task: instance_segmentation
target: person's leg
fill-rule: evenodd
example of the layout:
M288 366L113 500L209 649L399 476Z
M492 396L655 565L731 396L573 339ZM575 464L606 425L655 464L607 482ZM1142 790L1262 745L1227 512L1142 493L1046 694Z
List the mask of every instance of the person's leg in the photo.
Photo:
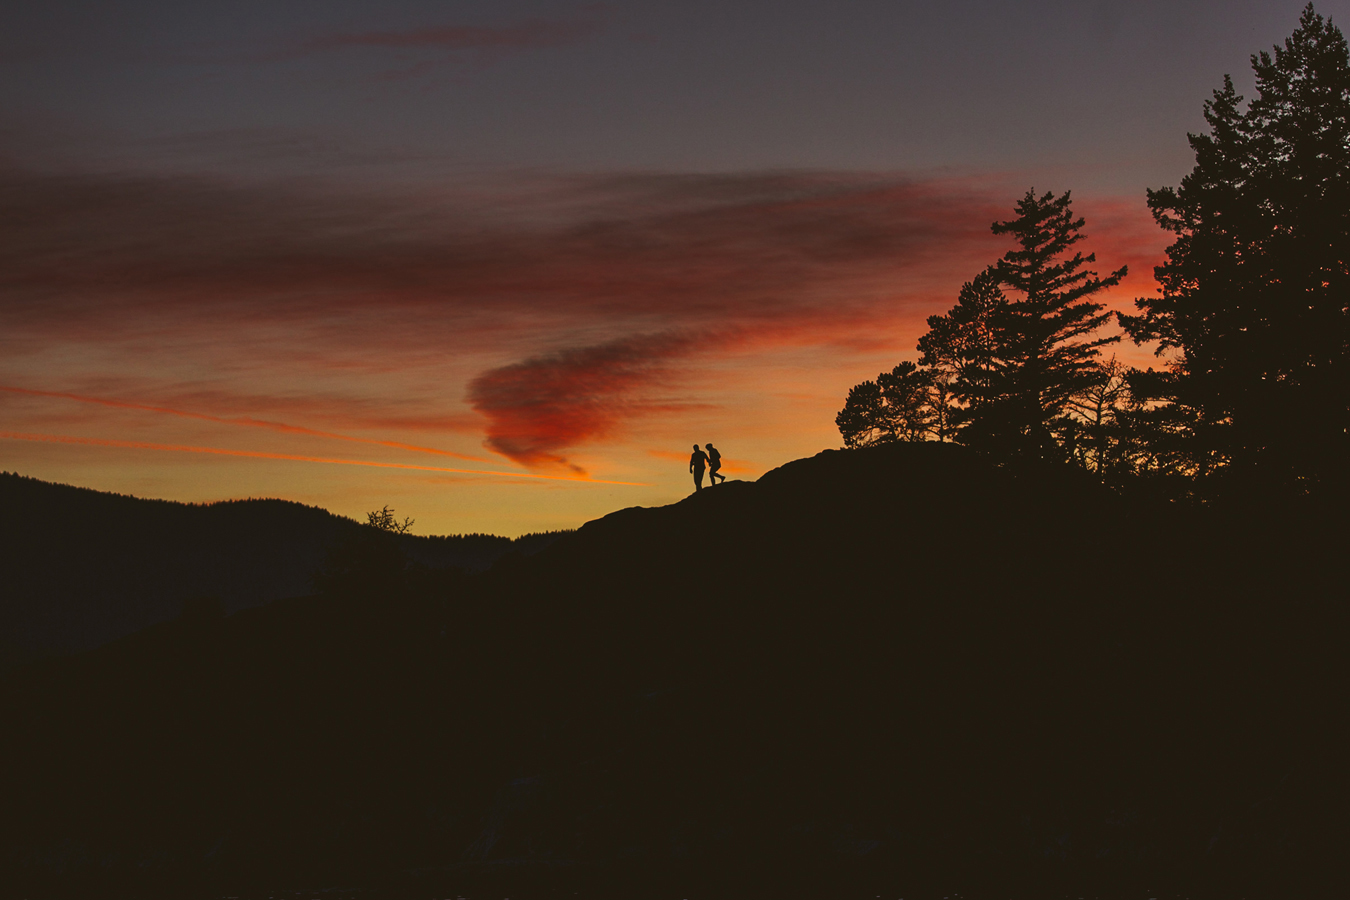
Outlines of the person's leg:
M696 468L693 474L696 491L701 490L704 473L704 469L700 468Z

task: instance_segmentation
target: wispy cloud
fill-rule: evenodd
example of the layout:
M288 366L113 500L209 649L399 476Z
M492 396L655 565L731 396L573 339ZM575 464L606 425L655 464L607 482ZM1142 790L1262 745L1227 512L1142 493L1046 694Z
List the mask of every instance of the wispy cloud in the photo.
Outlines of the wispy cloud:
M297 51L302 52L319 52L350 48L410 49L519 51L548 48L576 43L597 33L600 28L600 17L591 15L586 17L567 20L532 20L501 26L437 25L397 31L381 30L342 32L319 36L298 43Z
M376 64L387 66L375 76L381 80L405 80L426 75L445 66L468 63L481 67L497 62L508 56L554 49L579 44L601 33L609 16L606 7L592 5L580 9L571 17L551 19L535 18L495 25L444 23L401 29L375 29L339 31L300 38L273 49L245 54L248 60L258 62L278 62L309 57L360 54Z
M65 435L0 431L0 440L13 440L169 452L193 453L258 459L288 461L402 470L558 481L567 481L626 486L645 486L639 482L609 481L592 478L582 473L569 477L527 473L478 470L375 461L313 456L262 451L182 445Z
M986 224L1003 210L984 186L810 173L778 175L540 179L534 194L426 200L324 193L281 186L247 187L190 178L47 177L0 171L0 195L11 214L0 221L0 283L16 312L28 297L33 320L74 328L61 309L73 305L72 317L100 331L155 308L199 316L214 310L232 317L243 311L275 322L310 321L377 307L386 312L424 310L628 315L700 320L756 316L770 323L799 308L821 304L811 289L884 277L932 278L939 263L958 262L994 245ZM870 305L876 294L840 290L829 301L835 310Z
M437 455L477 462L488 462L482 457L395 441L364 438L285 423L258 419L248 416L221 416L123 400L87 396L64 392L48 391L0 385L0 392L29 396L67 400L117 409L148 412L238 427L259 428L287 434L309 436Z
M875 371L871 356L910 351L926 316L950 306L959 284L1002 253L1006 243L988 231L1026 187L991 178L921 179L896 175L784 172L707 175L535 176L457 186L423 197L363 194L292 185L252 186L189 178L40 176L10 169L0 177L0 340L16 353L72 357L68 347L96 348L103 367L153 361L152 375L165 379L171 353L184 373L236 398L284 394L299 404L297 372L331 398L347 391L366 426L378 419L395 431L485 428L487 448L525 466L570 466L569 452L587 444L622 437L626 424L646 415L687 413L705 399L672 383L690 368L777 348L828 348L833 367L867 355L859 379ZM1150 256L1164 244L1142 206L1094 200L1078 200L1103 270L1129 261L1137 294L1144 289ZM241 421L242 416L279 425L297 418L237 399L206 404L146 403ZM0 378L37 389L95 396L76 382L33 384L22 369L0 362ZM345 429L315 401L296 426L337 434ZM195 389L178 383L139 396L185 397Z
M614 17L606 4L583 4L570 13L554 18L537 17L492 23L442 21L401 28L370 27L308 32L246 45L215 41L142 50L135 57L193 65L269 64L319 58L330 64L333 57L343 57L359 66L396 66L378 73L384 79L422 75L447 64L468 63L485 66L509 56L577 45L601 34Z

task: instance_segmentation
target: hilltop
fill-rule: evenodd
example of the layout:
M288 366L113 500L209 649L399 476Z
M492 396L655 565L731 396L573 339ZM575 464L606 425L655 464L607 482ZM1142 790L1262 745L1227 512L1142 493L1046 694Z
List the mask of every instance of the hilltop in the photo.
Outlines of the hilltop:
M212 598L228 613L311 592L310 576L322 566L326 550L348 531L368 527L322 509L277 499L239 500L197 505L145 499L46 482L9 473L0 473L0 571L4 571L5 598L0 607L0 660L86 649L178 616L186 603ZM437 537L406 535L398 538L405 551L422 566L480 571L508 553L535 550L556 536L534 535L515 540L488 535Z
M1186 508L1115 496L1074 470L1000 467L953 445L922 444L828 452L773 470L754 483L728 482L666 507L626 509L588 524L531 556L514 556L452 583L289 600L215 619L179 619L81 655L18 668L0 678L0 717L23 736L0 771L0 880L27 896L95 888L151 894L365 884L396 894L582 896L910 895L1295 895L1335 875L1344 796L1338 722L1346 696L1343 525L1328 531L1314 508Z

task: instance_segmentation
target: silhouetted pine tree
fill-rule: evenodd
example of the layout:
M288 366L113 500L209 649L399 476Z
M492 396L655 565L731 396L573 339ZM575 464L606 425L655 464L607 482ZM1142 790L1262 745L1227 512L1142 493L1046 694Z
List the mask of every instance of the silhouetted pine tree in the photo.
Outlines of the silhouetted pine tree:
M1118 283L1127 271L1124 267L1103 279L1084 267L1096 257L1067 251L1082 238L1083 219L1073 217L1069 192L1059 196L1029 192L1016 206L1017 218L991 226L996 234L1012 234L1020 246L961 288L956 305L944 315L928 318L929 332L919 340L920 364L905 362L875 381L856 385L835 421L850 448L892 440L955 439L993 452L1076 458L1083 455L1068 444L1085 435L1086 423L1071 418L1071 402L1101 385L1106 375L1097 361L1100 346L1119 340L1118 336L1090 338L1111 316L1091 296ZM1098 440L1094 460L1102 457Z
M864 381L850 389L844 408L837 415L835 420L846 447L851 449L868 446L894 439L888 433L884 413L881 389L875 381Z
M1154 270L1161 287L1157 296L1137 300L1140 316L1121 316L1122 325L1137 342L1158 341L1160 353L1180 351L1169 370L1136 375L1133 391L1154 401L1153 421L1142 420L1143 427L1159 426L1147 439L1167 442L1191 476L1227 468L1248 485L1255 479L1303 490L1343 478L1350 421L1350 306L1350 59L1343 34L1308 4L1296 32L1280 47L1252 58L1258 94L1245 111L1229 77L1204 107L1210 134L1188 136L1197 164L1179 187L1148 192L1148 202L1159 225L1176 235L1165 263Z
M953 440L959 428L959 424L956 418L960 410L953 390L954 376L950 371L940 368L927 367L930 382L929 395L929 432L940 442Z
M1104 477L1121 475L1130 467L1120 428L1120 415L1125 409L1128 395L1127 368L1113 356L1109 361L1097 365L1095 379L1087 388L1070 398L1068 406L1076 434L1075 458L1083 467Z
M998 385L1000 316L1007 303L998 283L998 274L993 266L961 287L956 304L945 315L928 317L929 331L917 341L921 365L937 373L933 381L946 387L949 396L934 396L934 401L943 407L934 413L936 419L947 425L948 434L956 434L972 420L984 421L988 413L999 401Z
M934 418L931 406L931 396L932 378L930 373L909 361L902 361L889 372L879 374L877 381L883 397L893 439L914 441L926 439Z
M1019 246L1001 258L995 270L998 284L1014 293L991 317L995 360L987 393L992 399L984 409L972 409L972 426L962 436L967 443L984 444L995 450L1045 456L1061 455L1052 430L1065 414L1071 398L1091 387L1100 377L1097 365L1100 347L1119 340L1119 336L1091 337L1111 316L1092 296L1118 283L1128 271L1124 266L1103 279L1085 267L1095 261L1095 254L1069 253L1071 247L1083 239L1084 219L1073 216L1069 191L1059 196L1030 192L1015 206L1016 218L992 225L993 233L1013 235Z
M844 438L846 447L853 448L902 440L911 441L923 440L936 428L943 428L945 423L935 415L931 392L933 388L932 373L905 360L888 372L880 373L875 381L866 381L851 389L844 408L836 417L836 424Z

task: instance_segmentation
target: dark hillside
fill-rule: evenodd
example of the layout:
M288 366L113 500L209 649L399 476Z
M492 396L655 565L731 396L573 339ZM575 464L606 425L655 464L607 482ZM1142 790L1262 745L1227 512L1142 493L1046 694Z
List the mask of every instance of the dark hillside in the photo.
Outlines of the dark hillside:
M3 574L3 597L0 601L0 666L10 657L85 649L177 616L185 601L214 596L228 612L310 592L310 578L342 531L365 527L321 509L281 500L246 500L197 505L136 498L51 483L0 472L0 570ZM409 535L400 539L407 552L425 566L482 570L513 548L511 539L485 535L431 538ZM514 546L530 545L547 536L528 536Z
M1328 532L1315 508L1187 510L1123 500L1068 472L997 469L952 445L906 444L801 459L752 483L728 483L663 509L628 509L591 523L532 557L516 557L451 586L285 602L223 618L187 617L78 657L19 668L0 679L0 716L18 736L0 773L0 879L22 895L213 892L367 884L397 895L596 896L1056 896L1296 896L1337 877L1344 805L1344 525Z

